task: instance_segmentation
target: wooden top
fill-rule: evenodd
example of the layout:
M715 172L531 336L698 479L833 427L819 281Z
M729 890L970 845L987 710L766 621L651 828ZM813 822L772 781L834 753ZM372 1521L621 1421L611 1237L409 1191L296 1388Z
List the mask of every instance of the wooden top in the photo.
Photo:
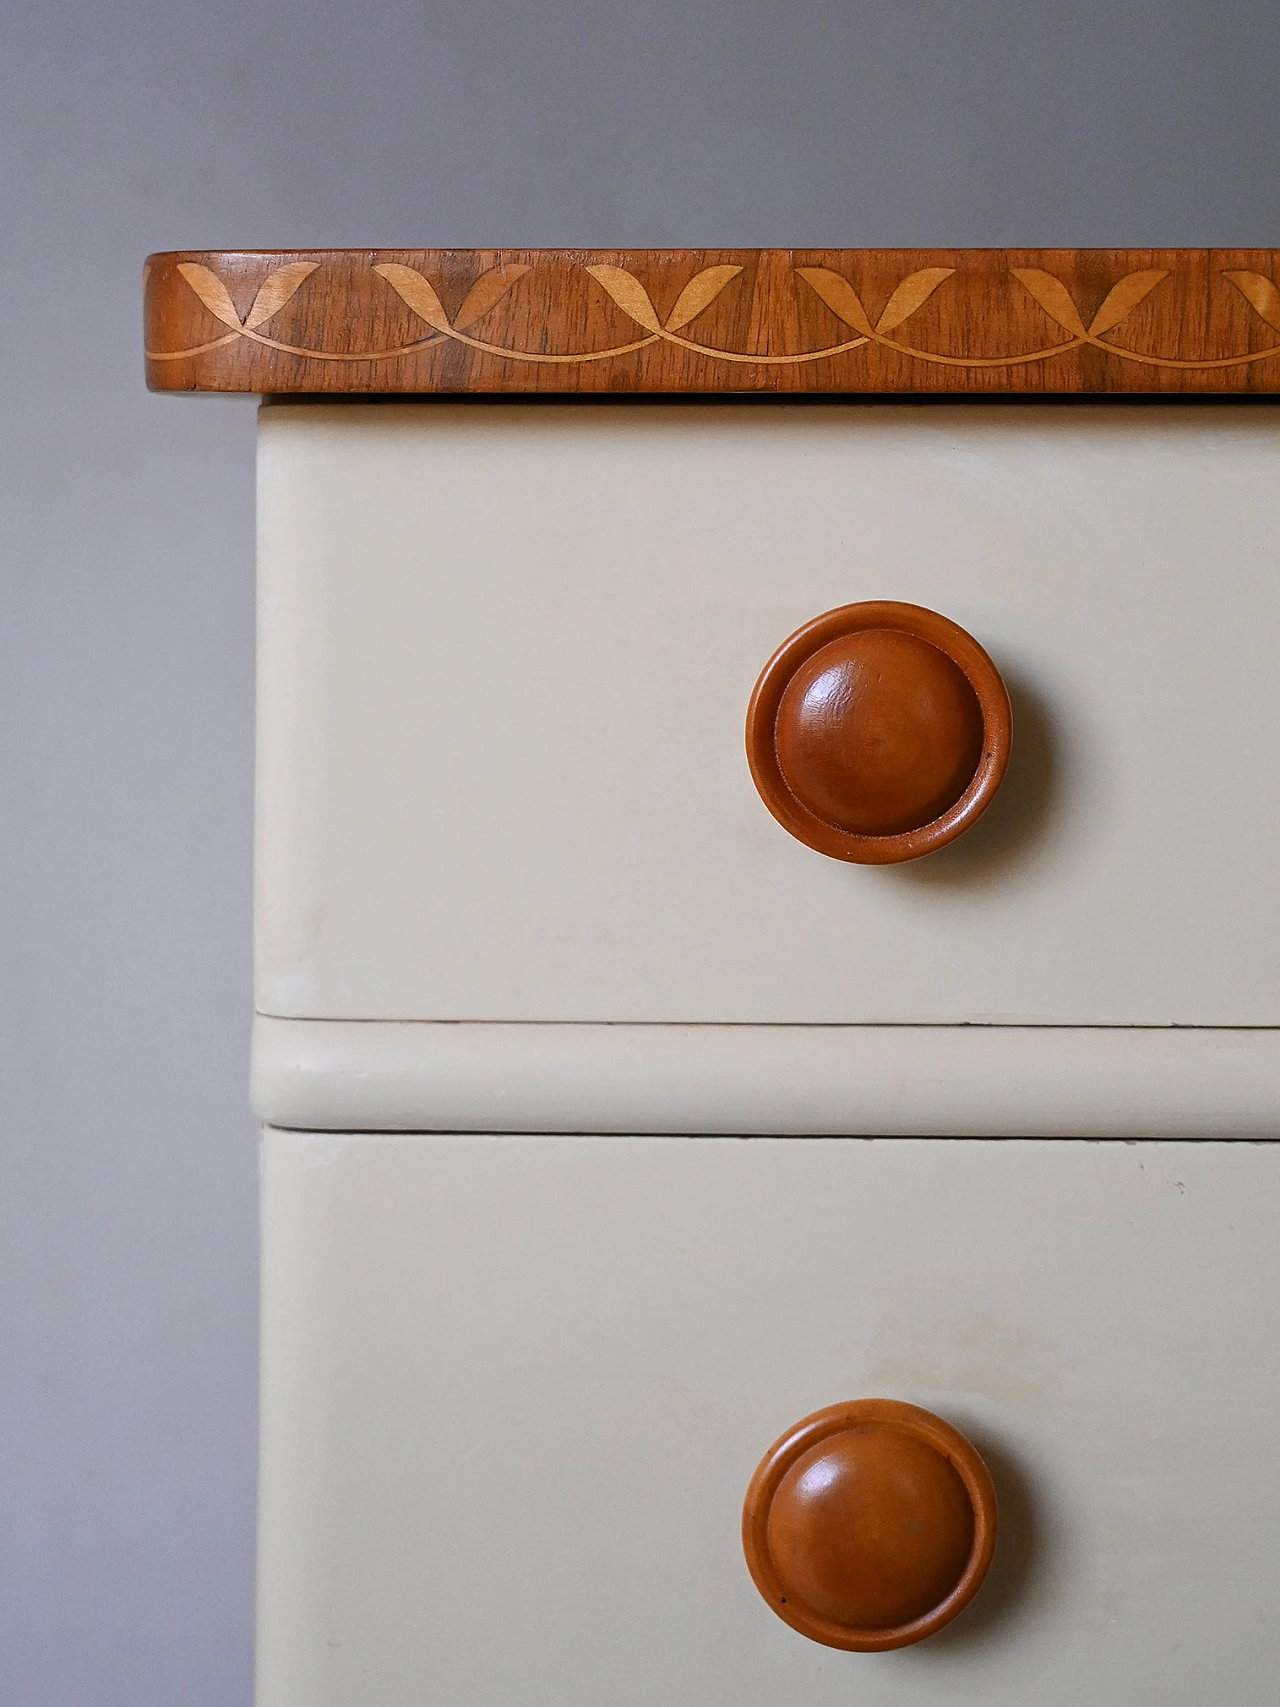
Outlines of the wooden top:
M147 379L152 390L290 394L565 393L1091 394L1140 393L1280 393L1280 250L1055 250L420 250L181 252L152 255L144 270Z

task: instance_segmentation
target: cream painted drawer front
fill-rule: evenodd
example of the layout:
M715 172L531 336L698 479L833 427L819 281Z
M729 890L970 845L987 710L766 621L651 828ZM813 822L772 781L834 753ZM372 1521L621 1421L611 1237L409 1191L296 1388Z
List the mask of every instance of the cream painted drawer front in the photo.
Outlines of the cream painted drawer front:
M1280 1333L1273 1302L1280 1287L1280 1149L1255 1145L344 1136L266 1132L259 1707L654 1707L846 1707L852 1701L912 1706L1272 1707L1280 1656L1280 1490L1274 1472ZM864 1395L899 1396L939 1411L980 1445L996 1480L1003 1533L990 1580L955 1626L917 1647L882 1655L834 1653L791 1632L756 1595L740 1553L740 1501L758 1457L786 1426L821 1405Z
M378 1019L1274 1025L1280 1020L1276 654L1280 644L1280 415L1263 408L782 406L766 401L737 406L545 405L271 406L262 413L258 1007L277 1016ZM1015 703L1014 762L987 819L949 850L902 868L853 868L813 853L782 832L755 795L743 753L744 708L759 669L785 635L829 606L879 597L932 605L977 635L1007 677Z

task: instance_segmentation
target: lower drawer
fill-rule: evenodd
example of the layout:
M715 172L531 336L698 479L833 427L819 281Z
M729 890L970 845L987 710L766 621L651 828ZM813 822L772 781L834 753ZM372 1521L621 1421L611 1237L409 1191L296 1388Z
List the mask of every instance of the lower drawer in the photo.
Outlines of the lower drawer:
M1271 1706L1280 1658L1280 1480L1275 1471L1275 1420L1280 1392L1280 1148L1256 1144L881 1140L348 1136L266 1131L259 1707L654 1707L837 1707L856 1699L902 1707L1092 1703L1130 1707ZM738 1530L744 1491L760 1456L789 1424L819 1407L866 1395L905 1399L940 1413L978 1445L997 1485L1002 1535L986 1586L956 1623L919 1645L884 1654L839 1653L798 1636L768 1609L747 1575Z

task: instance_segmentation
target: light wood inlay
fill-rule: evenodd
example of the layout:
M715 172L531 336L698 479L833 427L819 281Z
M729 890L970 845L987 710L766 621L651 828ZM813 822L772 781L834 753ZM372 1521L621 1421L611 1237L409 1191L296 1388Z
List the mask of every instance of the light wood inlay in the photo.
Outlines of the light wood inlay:
M150 257L144 277L148 382L152 389L296 393L566 392L1073 393L1280 392L1280 250L1133 250L507 251L177 252Z

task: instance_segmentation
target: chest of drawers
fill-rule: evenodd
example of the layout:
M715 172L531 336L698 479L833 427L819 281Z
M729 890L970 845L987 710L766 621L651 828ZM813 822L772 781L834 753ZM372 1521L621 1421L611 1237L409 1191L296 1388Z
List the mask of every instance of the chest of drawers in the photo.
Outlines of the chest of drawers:
M260 634L254 1101L265 1128L260 1707L417 1702L836 1702L862 1683L895 1702L1202 1702L1230 1676L1233 1702L1269 1701L1274 1667L1275 1156L1280 1117L1280 984L1276 956L1280 416L1265 396L1280 370L1274 255L395 255L154 257L148 284L153 384L269 393L260 421ZM885 1546L915 1535L942 1588L893 1601L893 1569L858 1527L890 1478L909 1508ZM953 1495L978 1596L953 1624L942 1508ZM809 1412L889 1399L802 1437L783 1433Z

